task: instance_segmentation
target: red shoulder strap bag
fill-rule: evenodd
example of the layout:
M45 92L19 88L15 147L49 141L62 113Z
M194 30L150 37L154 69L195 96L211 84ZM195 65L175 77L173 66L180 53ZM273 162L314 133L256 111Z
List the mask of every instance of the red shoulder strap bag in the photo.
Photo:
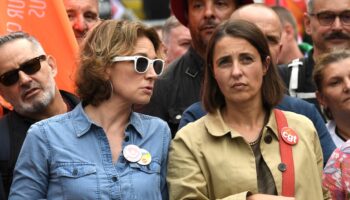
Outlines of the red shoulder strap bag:
M274 109L274 112L276 119L278 130L280 152L281 158L281 162L282 162L279 166L280 171L282 171L282 196L293 197L295 196L295 185L294 166L293 157L292 146L298 143L298 136L295 131L288 127L288 124L285 116L282 111L278 109Z

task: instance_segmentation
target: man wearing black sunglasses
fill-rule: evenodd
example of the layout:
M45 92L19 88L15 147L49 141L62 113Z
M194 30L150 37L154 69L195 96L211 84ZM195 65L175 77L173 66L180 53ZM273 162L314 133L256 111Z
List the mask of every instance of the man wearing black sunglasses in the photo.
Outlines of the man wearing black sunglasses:
M301 98L315 104L320 111L320 108L315 95L315 87L312 78L312 74L315 63L315 61L321 54L330 52L336 49L350 49L350 0L309 0L307 7L307 13L304 14L304 19L305 29L308 34L311 35L313 42L313 49L309 52L307 57L302 59L296 59L286 66L280 66L281 74L283 78L291 96Z
M46 55L42 47L34 37L22 32L16 32L4 36L0 36L0 95L4 97L13 106L14 110L5 115L0 121L0 171L3 182L6 198L8 195L10 186L12 181L13 171L16 161L27 131L32 124L40 120L69 111L77 105L78 99L73 95L64 91L59 91L56 85L54 78L57 73L57 68L55 60L52 56Z

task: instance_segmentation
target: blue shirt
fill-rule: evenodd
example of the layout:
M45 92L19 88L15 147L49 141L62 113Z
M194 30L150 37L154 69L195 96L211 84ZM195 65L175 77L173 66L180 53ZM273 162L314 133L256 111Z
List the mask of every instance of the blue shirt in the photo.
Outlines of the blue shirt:
M276 107L277 108L285 111L289 111L297 113L305 116L309 118L313 123L317 131L320 141L322 149L324 161L324 166L336 147L326 127L323 119L314 105L303 100L285 95L282 100ZM183 114L179 126L179 130L188 123L192 122L200 118L206 114L206 112L202 106L201 101L193 104L185 110Z
M168 199L166 182L167 158L171 134L168 125L161 119L133 112L131 114L129 123L125 131L125 137L122 148L129 144L133 144L150 152L152 159L150 164L145 166L127 161L121 152L117 161L113 163L108 140L103 129L92 121L85 113L81 103L75 109L70 112L41 121L31 126L20 153L14 172L14 178L11 188L9 199L39 199L43 198L52 199L125 199L129 200L144 199Z

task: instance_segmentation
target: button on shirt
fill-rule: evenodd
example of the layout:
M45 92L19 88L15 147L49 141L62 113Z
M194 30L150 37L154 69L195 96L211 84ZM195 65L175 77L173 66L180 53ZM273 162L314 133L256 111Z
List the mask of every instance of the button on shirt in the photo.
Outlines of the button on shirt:
M103 129L90 120L83 110L81 103L71 112L35 123L29 130L17 162L10 194L10 199L39 199L43 198L52 199L149 199L167 199L166 172L167 154L170 141L170 129L165 122L157 118L132 112L125 133L125 139L122 144L123 148L129 144L133 144L150 152L152 159L150 164L144 165L127 161L121 152L117 162L113 163L108 140Z

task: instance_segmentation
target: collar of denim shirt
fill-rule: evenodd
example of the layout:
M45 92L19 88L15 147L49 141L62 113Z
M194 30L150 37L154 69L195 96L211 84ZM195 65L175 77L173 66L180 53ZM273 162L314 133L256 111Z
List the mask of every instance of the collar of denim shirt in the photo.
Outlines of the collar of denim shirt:
M69 114L71 119L75 119L73 124L75 132L78 138L82 136L89 131L92 126L101 127L98 125L88 117L83 108L83 104L79 103ZM143 137L145 129L142 122L143 115L138 113L132 112L131 113L130 120L127 126L126 127L132 126L141 137Z

